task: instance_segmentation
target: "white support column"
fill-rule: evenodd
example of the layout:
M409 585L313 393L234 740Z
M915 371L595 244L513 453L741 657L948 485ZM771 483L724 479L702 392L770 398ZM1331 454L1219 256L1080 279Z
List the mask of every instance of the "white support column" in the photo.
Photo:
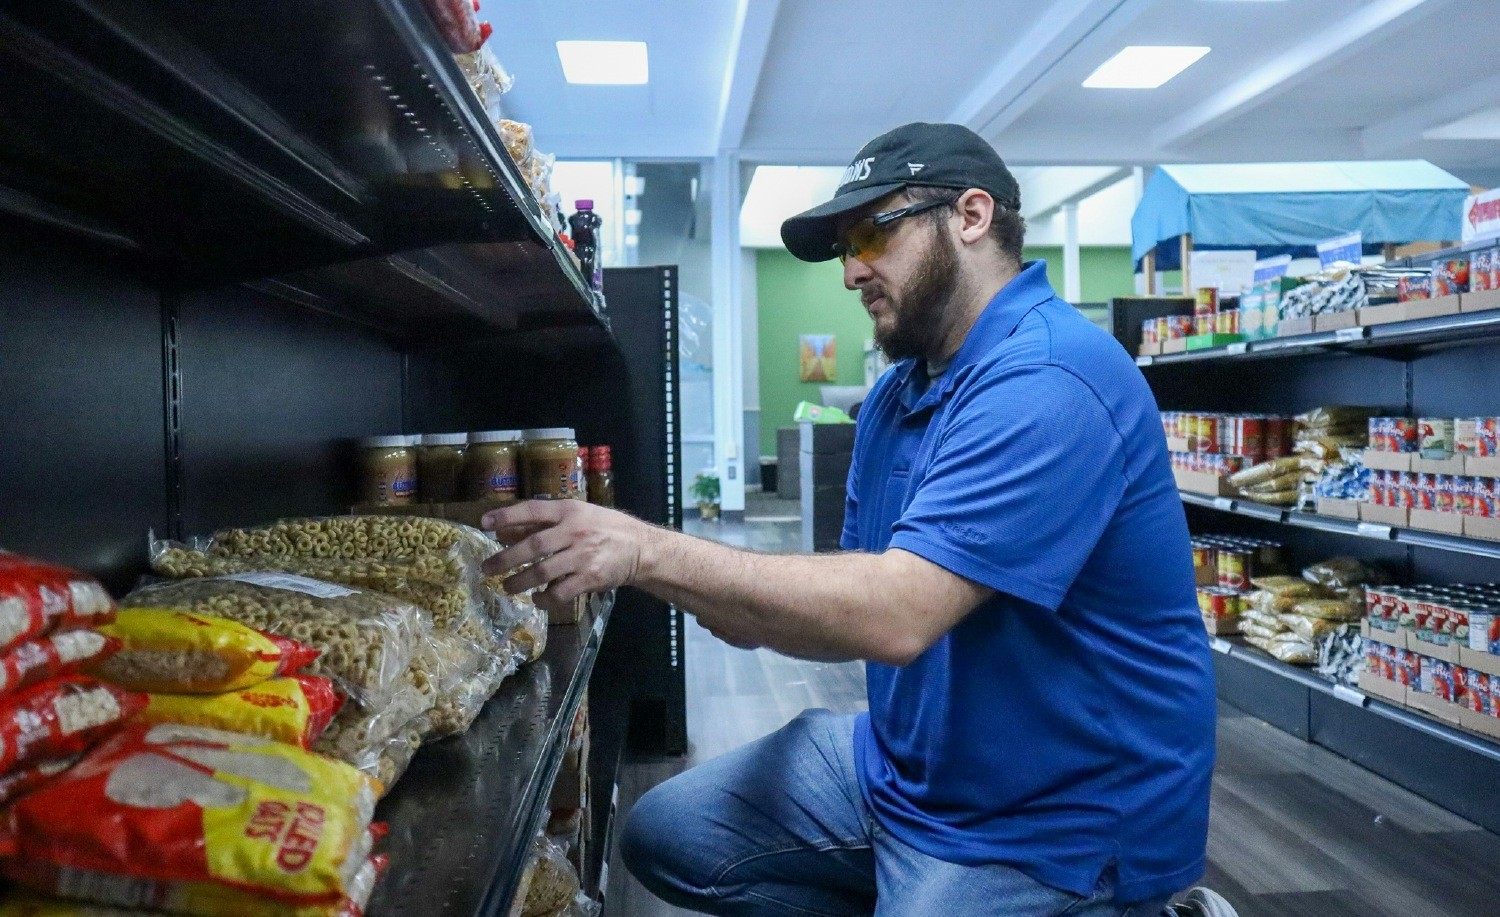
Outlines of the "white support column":
M1133 213L1135 208L1138 207L1143 197L1146 179L1145 168L1137 166L1132 169ZM1134 274L1135 290L1136 295L1145 295L1148 291L1148 284L1146 271L1150 270L1148 266L1143 264L1142 272Z
M738 154L722 150L710 166L712 228L713 362L715 465L721 481L721 508L726 511L743 511L745 506L744 487L745 448L743 443L744 429L741 256L739 236L740 186L740 166Z
M1070 202L1062 206L1061 210L1064 226L1064 300L1076 304L1082 301L1081 284L1081 256L1079 236L1078 202Z

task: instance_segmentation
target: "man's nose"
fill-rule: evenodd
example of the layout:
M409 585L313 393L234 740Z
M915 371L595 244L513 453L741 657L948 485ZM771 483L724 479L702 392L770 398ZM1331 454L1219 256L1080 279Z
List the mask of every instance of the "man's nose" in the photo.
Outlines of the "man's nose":
M857 290L874 275L867 264L858 258L850 257L844 261L844 282L847 290Z

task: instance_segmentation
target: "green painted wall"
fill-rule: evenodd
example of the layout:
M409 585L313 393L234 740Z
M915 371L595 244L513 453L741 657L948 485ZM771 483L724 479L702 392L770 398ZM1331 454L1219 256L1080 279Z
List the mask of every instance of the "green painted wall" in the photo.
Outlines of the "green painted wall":
M1081 248L1080 261L1080 273L1082 302L1105 302L1115 297L1134 295L1134 282L1130 249L1126 247ZM1025 260L1046 259L1049 280L1060 296L1063 289L1063 251L1061 247L1028 246L1022 251Z
M802 334L832 333L837 336L838 384L855 385L863 384L863 342L872 336L872 324L855 295L843 287L841 265L836 261L817 264L803 263L780 249L762 249L757 252L761 455L775 455L776 428L789 425L798 401L819 401L818 384L799 382L799 339ZM1129 248L1084 248L1080 257L1083 301L1096 302L1135 292ZM1046 258L1053 288L1062 291L1062 249L1030 246L1024 251L1025 259Z
M783 250L766 249L758 251L757 270L761 427L760 455L776 454L776 429L791 424L796 404L803 400L819 403L819 383L804 383L799 380L800 367L799 348L801 334L832 334L836 335L837 385L861 385L864 381L864 342L873 336L872 322L860 304L857 294L843 288L842 266L837 260L812 265L798 260Z

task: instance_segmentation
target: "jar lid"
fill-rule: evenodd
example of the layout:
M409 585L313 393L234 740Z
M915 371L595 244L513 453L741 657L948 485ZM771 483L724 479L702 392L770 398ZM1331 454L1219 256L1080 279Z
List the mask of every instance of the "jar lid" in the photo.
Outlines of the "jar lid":
M534 428L523 431L522 438L527 441L542 440L572 440L575 436L575 428Z
M463 445L468 442L468 433L443 433L441 434L426 434L421 437L420 444L424 446L444 446Z
M387 435L362 438L359 445L364 448L400 448L409 447L416 444L417 437L402 435Z
M497 431L482 431L469 434L469 443L493 443L514 442L522 440L522 431L514 430L499 430Z

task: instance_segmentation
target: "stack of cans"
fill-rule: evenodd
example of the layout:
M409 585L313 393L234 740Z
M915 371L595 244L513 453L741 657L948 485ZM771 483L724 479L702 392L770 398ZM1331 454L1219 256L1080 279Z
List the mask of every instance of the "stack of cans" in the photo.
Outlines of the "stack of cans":
M1371 471L1371 500L1375 505L1453 513L1488 518L1500 517L1500 493L1496 486L1500 481L1488 477L1379 470Z
M1255 576L1284 569L1283 544L1277 541L1222 535L1196 536L1192 541L1193 559L1200 611L1206 622L1212 623L1214 633L1232 633L1245 607L1246 596L1252 588L1251 579Z
M1247 466L1269 459L1290 454L1295 432L1295 424L1291 418L1277 415L1208 413L1200 412L1161 412L1164 433L1171 439L1186 440L1186 452L1237 456L1243 458Z

